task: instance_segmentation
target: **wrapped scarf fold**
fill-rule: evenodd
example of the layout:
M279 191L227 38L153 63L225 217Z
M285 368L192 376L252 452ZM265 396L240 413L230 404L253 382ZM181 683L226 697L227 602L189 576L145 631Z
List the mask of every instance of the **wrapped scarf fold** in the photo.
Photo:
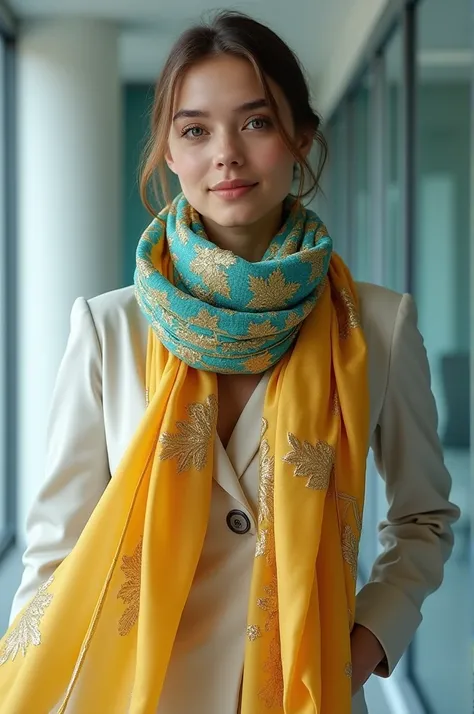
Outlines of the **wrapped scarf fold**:
M177 632L203 546L210 509L218 399L216 372L259 373L273 366L266 394L261 432L257 543L249 601L241 712L247 714L351 714L350 632L354 613L358 544L361 530L368 434L368 397L366 348L358 315L358 301L353 282L316 215L289 201L284 225L260 263L250 264L208 242L197 214L181 195L144 232L137 251L136 295L150 324L146 375L148 408L117 470L72 552L20 613L0 643L0 711L13 714L156 713Z

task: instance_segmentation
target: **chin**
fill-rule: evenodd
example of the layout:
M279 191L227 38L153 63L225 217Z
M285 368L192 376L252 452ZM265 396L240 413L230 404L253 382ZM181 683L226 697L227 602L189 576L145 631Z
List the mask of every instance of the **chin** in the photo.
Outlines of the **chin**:
M215 224L227 228L240 228L252 225L258 221L262 216L259 211L258 215L256 212L234 210L234 211L226 210L228 211L216 212L212 212L212 214L208 216Z
M205 214L211 220L218 225L228 228L235 228L248 226L254 224L263 218L269 211L261 205L256 205L255 202L235 201L217 208L215 206L209 207L209 209Z

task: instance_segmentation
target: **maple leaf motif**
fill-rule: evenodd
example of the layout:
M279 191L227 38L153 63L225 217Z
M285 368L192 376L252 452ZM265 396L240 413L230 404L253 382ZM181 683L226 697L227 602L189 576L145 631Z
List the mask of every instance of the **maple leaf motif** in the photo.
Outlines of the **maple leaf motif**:
M20 652L24 658L30 645L37 646L41 645L41 638L40 625L46 611L53 599L53 595L46 592L55 577L51 576L48 581L41 585L37 592L20 616L17 623L5 639L2 651L0 653L0 666L4 665L8 660L14 661L17 656Z
M205 309L201 309L199 313L194 317L190 318L190 321L193 325L205 328L212 331L217 331L219 328L219 320L218 316L213 316L209 311Z
M259 695L268 709L274 709L283 710L284 688L284 681L281 656L281 648L279 632L277 631L270 642L269 649L269 656L263 667L264 671L268 674L268 678L264 686L259 693Z
M275 460L273 456L270 456L270 449L268 441L266 439L262 441L260 449L260 472L258 494L258 519L259 523L265 522L273 523L274 517L274 474Z
M174 434L168 433L163 433L159 440L163 447L159 457L163 460L178 459L178 473L183 473L193 466L198 472L206 466L209 448L216 428L218 407L216 395L210 395L204 404L200 403L190 404L187 409L190 421L179 421L176 425L178 433Z
M165 290L159 290L152 288L148 288L150 297L164 310L169 310L170 306L168 295Z
M262 610L267 613L267 618L265 624L265 631L268 632L278 630L278 589L276 573L273 573L271 582L263 588L267 597L257 599L257 606Z
M253 642L262 636L260 628L258 625L251 625L247 627L247 634L249 641Z
M141 578L142 548L142 541L141 539L133 555L129 556L123 555L121 569L125 575L126 581L121 587L117 595L118 599L122 599L124 603L128 605L119 622L119 634L123 636L127 635L138 621L140 600Z
M339 327L339 338L344 340L348 338L352 331L361 327L360 317L353 297L349 291L345 288L343 288L336 293L335 302L335 306Z
M294 475L300 477L307 477L307 487L316 490L326 490L329 485L331 474L333 470L335 457L335 452L334 448L324 441L317 442L315 446L306 441L301 443L293 434L288 433L288 441L294 450L283 457L284 461L295 466Z
M309 263L311 268L310 282L314 282L317 278L322 278L326 258L327 256L327 251L315 248L311 249L302 250L300 254L301 261Z
M249 287L254 296L247 306L249 308L254 308L260 310L272 310L276 309L290 300L300 287L300 283L287 283L282 271L278 268L270 274L269 279L251 276L249 278Z
M342 551L344 560L349 566L352 575L355 580L357 578L358 558L358 541L350 525L346 524L344 528L342 540Z
M180 343L177 347L176 352L178 357L187 364L191 366L194 366L200 363L201 358L201 354L195 350L186 346Z
M250 358L244 362L245 371L249 373L253 373L257 374L266 370L271 366L271 356L269 352L265 352L260 355Z
M293 312L291 312L286 319L285 324L285 329L289 329L288 330L292 329L296 327L301 323L303 319L301 315L297 313Z
M227 273L227 269L236 263L236 256L229 251L222 250L215 247L211 248L195 246L196 257L190 262L190 269L201 278L210 294L217 293L225 297L230 298L230 290ZM197 291L193 286L193 292Z
M268 320L265 321L260 323L251 322L248 327L247 335L252 338L263 338L275 335L279 330Z

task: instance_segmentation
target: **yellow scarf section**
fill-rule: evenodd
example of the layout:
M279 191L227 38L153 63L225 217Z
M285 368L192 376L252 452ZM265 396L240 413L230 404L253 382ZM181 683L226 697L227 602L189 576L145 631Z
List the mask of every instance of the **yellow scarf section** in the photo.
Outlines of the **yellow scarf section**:
M0 711L9 714L103 714L155 714L177 632L203 546L210 508L217 409L217 376L193 369L168 352L150 331L147 361L149 405L130 447L74 549L18 617L0 643ZM366 347L359 321L357 298L352 280L340 257L333 255L327 280L316 306L304 323L293 349L275 366L268 385L263 415L260 463L258 534L249 603L241 714L351 714L351 678L350 632L354 613L358 545L361 528L368 435L368 396Z

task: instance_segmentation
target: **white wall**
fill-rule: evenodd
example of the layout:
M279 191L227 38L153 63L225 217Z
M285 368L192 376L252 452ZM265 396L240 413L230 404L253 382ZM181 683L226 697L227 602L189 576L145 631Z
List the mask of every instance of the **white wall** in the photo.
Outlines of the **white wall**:
M350 3L334 35L325 59L325 65L315 86L315 98L318 111L327 119L344 93L356 67L378 22L390 4L399 4L397 0L357 0ZM341 4L345 4L343 0L330 0Z

